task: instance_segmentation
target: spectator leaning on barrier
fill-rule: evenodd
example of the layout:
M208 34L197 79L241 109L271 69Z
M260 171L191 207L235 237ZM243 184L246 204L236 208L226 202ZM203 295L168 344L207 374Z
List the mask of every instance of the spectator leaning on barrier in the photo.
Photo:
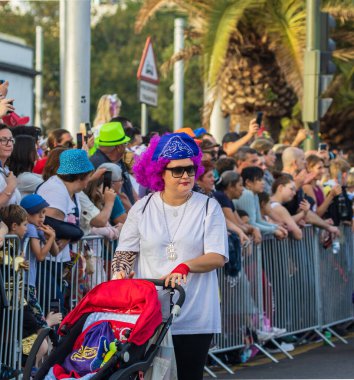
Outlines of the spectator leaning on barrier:
M69 149L63 151L60 155L59 160L60 164L56 175L51 177L38 188L37 193L43 197L49 205L46 212L46 215L56 220L70 223L78 227L80 223L80 216L81 208L78 195L87 185L94 167L88 158L87 153L83 150L73 149ZM61 263L70 263L71 257L69 244L70 240L64 238L58 241L60 251L57 264L53 263L51 268L53 272L61 273ZM61 280L60 276L55 278L60 281L49 288L49 284L43 285L54 291L54 287L61 288ZM50 271L48 266L46 281L53 281Z
M274 222L278 223L282 225L292 234L294 238L298 240L302 239L302 232L300 228L297 223L300 219L304 219L308 211L310 206L308 202L300 202L300 214L297 214L298 221L293 218L283 204L290 201L295 197L296 193L296 187L292 177L286 174L284 174L275 179L272 186L272 194L270 201L270 216Z
M0 124L0 207L11 204L19 204L21 199L21 195L17 188L17 183L15 175L9 169L6 164L13 151L15 141L9 128L5 124Z
M258 138L251 144L251 148L255 149L259 154L263 155L265 159L266 169L264 172L264 191L271 195L271 190L274 180L273 176L271 172L274 168L276 157L274 152L272 149L274 145L273 140L262 138Z
M352 204L348 196L347 191L347 180L350 169L350 166L348 162L342 158L336 158L330 162L330 166L329 170L331 179L324 184L325 186L324 188L325 194L330 194L332 190L336 188L336 184L337 185L341 186L341 193L337 195L333 198L333 202L329 206L327 212L324 216L331 218L336 226L340 225L341 222L348 224L352 222L353 213L352 208Z
M26 135L19 135L15 137L15 143L13 151L9 159L9 169L17 176L17 188L20 192L22 197L28 194L31 194L35 192L37 188L43 181L42 177L38 174L32 173L37 157L37 152L35 140L32 136Z
M245 211L249 216L249 220L251 225L258 228L262 233L273 233L278 238L285 238L287 235L287 231L279 225L269 223L262 220L258 197L258 193L262 192L264 188L263 177L263 170L257 167L247 167L242 170L241 176L243 180L244 190L241 197L234 201L235 208Z
M337 184L328 192L327 196L325 196L324 191L320 183L322 178L324 174L324 160L320 157L316 155L309 155L306 159L306 165L308 173L314 173L315 176L312 181L308 184L304 184L303 189L306 195L312 198L316 206L314 211L321 217L323 217L336 196L340 195L342 192L341 185Z
M129 176L129 173L122 159L125 151L126 145L130 140L125 134L122 124L118 122L112 122L105 124L101 127L98 139L98 150L92 155L90 159L96 169L98 167L104 163L115 163L121 167L124 181L122 190L127 196L131 204L134 204L135 200L134 192L132 186Z
M249 243L250 238L246 235L251 232L246 224L242 222L242 221L238 214L232 201L232 199L237 199L241 196L243 191L242 180L241 176L237 173L233 171L224 171L216 183L216 190L214 193L214 197L218 202L222 209L226 222L227 229L237 234L240 240L241 244Z
M300 148L290 147L285 149L282 156L283 166L283 173L291 175L294 180L297 191L295 196L292 201L285 203L284 206L295 219L297 214L301 212L300 205L303 201L308 202L301 187L306 183L310 183L314 177L313 173L308 174L305 169L305 157L304 153ZM305 219L306 223L312 224L338 236L340 235L338 228L329 224L316 214L310 210L306 213Z
M34 343L40 331L41 327L31 307L27 304L22 303L21 307L23 311L22 340L22 364L24 365ZM8 228L10 235L17 235L20 240L22 240L26 234L28 221L27 222L28 215L25 209L18 205L12 204L8 206L0 209L0 213L1 217ZM38 364L42 359L44 355L48 352L48 345L45 339L38 350L35 366L38 366ZM14 247L11 242L5 245L7 250L6 255L13 256L12 251ZM24 261L20 262L19 266L25 271L29 270L28 262ZM12 278L12 271L6 271L2 273L5 280L12 282L10 278L8 278L8 273ZM0 265L1 272L5 266ZM0 312L0 323L2 315ZM25 260L21 256L20 259ZM17 304L15 301L13 305Z

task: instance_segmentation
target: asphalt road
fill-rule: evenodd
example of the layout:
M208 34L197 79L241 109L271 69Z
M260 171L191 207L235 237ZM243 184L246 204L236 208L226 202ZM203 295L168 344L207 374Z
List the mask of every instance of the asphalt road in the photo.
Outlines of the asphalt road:
M218 380L235 379L354 379L354 337L350 337L347 344L337 341L335 348L320 343L301 346L291 353L295 358L292 360L288 359L283 355L277 353L278 364L273 363L263 357L257 357L252 361L244 365L239 365L231 367L236 374L230 375L225 371L218 370L215 368L211 368L215 371ZM205 375L205 379L213 379L210 377Z

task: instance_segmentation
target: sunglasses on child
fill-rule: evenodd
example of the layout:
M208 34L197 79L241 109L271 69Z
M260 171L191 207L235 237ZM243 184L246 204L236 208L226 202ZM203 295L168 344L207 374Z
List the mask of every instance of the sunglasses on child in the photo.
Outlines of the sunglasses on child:
M183 177L184 173L186 172L189 177L191 177L195 176L196 170L195 166L193 165L189 165L191 166L179 166L171 168L167 168L166 166L165 170L171 171L172 177L176 178L180 178Z

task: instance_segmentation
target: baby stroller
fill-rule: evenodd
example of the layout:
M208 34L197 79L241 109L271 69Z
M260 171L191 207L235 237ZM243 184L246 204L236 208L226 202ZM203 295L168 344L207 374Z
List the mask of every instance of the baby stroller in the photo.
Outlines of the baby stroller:
M114 380L131 380L142 378L144 373L149 369L172 322L174 317L178 315L185 298L184 289L176 284L175 289L179 294L177 301L173 304L171 298L174 291L172 287L165 288L163 280L145 280L125 279L111 281L100 284L90 291L81 301L64 319L59 328L59 333L62 337L59 342L55 339L55 335L52 329L44 329L35 342L26 363L23 375L24 380L60 379L67 378L81 378L93 380L105 379ZM31 375L31 370L35 362L36 355L41 344L47 337L51 339L54 347L48 357L35 375ZM162 294L166 302L160 302L156 286L166 289ZM166 317L162 315L161 305L165 310L167 302L167 309ZM149 340L154 336L153 343L149 345Z

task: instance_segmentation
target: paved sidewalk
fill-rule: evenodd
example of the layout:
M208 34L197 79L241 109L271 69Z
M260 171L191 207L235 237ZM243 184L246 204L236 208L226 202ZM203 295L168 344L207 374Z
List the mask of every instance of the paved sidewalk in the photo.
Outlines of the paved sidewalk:
M261 357L246 365L241 365L233 366L234 375L228 375L225 370L215 372L218 376L217 380L236 379L354 379L354 336L347 339L349 344L345 344L339 341L335 341L336 347L334 348L320 343L308 345L300 347L290 354L294 355L294 359L290 360L283 355L277 353L278 364L271 362L267 359ZM205 375L205 379L213 379L210 377Z

